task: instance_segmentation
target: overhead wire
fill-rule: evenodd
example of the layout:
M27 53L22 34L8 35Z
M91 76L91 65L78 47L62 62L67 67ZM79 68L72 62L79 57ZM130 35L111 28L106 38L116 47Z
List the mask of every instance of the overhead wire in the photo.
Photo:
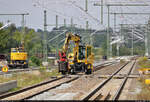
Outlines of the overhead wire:
M69 1L70 3L81 11L84 12L84 13L95 21L96 21L97 24L103 26L101 27L106 28L104 25L102 25L100 21L89 13L85 11L82 7L76 4L74 3L76 2Z
M73 18L77 20L79 20L77 21L81 23L82 24L84 23L80 21L86 20L83 18L84 19L80 19L83 17L76 17L67 15L61 12L59 12L55 10L51 9L46 6L41 5L39 2L37 2L39 6L41 6L43 8L48 10L49 11L54 12L52 13L59 14L61 17L66 18Z
M120 7L121 12L123 12L122 8ZM121 18L124 18L123 14L122 16L121 14ZM126 20L127 22L127 19ZM132 21L133 21L133 20L132 19ZM136 36L137 36L137 35L136 34Z

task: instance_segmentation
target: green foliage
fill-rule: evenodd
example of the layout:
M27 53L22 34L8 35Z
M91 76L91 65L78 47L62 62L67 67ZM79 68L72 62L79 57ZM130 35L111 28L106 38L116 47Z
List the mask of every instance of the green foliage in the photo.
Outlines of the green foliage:
M105 39L104 42L102 44L102 55L105 55L106 57L107 53L107 43Z
M39 60L40 59L34 56L31 56L30 58L32 62L33 63L34 63L38 66L42 65L41 64L41 61Z
M102 47L102 44L106 42L104 42L106 39L106 32L101 33L103 34L98 34L94 35L93 39L94 47Z
M146 57L140 57L138 60L138 64L141 65L148 61L148 58Z
M19 43L19 41L20 43L22 38L23 38L22 34L23 35L20 31L16 31L15 33L14 31L13 39Z
M22 33L22 29L23 28L19 27L18 28L13 24L8 27L4 29L0 30L0 53L4 53L7 54L9 53L11 48L18 47L21 45L21 41L24 40L24 42L25 50L26 50L28 54L28 56L29 60L31 56L35 56L35 54L40 53L40 55L43 51L43 31L39 29L36 31L33 29L32 29L25 27L25 29L24 33ZM99 58L102 56L107 55L107 30L102 30L98 31L92 36L89 35L94 32L96 31L92 29L88 29L86 30L81 28L73 27L63 27L63 26L59 28L55 32L56 28L52 28L54 29L50 32L47 31L47 40L48 40L59 34L63 32L62 30L68 30L68 32L72 31L78 34L83 38L82 41L84 43L88 44L90 41L90 37L92 37L93 47L96 47L100 49L94 49L95 57ZM55 52L57 47L60 50L62 47L64 43L64 42L59 43L65 38L65 34L63 34L51 42L48 42L47 49L48 49L48 53L51 52ZM121 56L126 55L131 55L131 40L129 40L127 44L120 47L120 54ZM145 51L144 47L144 43L138 43L134 44L134 54L139 55L144 55ZM31 64L29 63L31 65L39 65L40 61L37 61L38 58L31 58L33 61L34 59L33 64L31 60ZM113 51L113 55L115 56L117 51L116 50L116 45L115 43L112 47ZM110 27L110 34L112 33L112 29ZM2 22L1 24L0 22L0 27L3 26ZM126 39L129 36L125 36ZM126 32L128 31L124 31L122 32ZM30 63L30 60L29 61Z
M102 55L102 48L94 48L93 51L94 54L97 55Z
M8 41L9 35L5 32L7 31L3 29L1 30L0 31L0 48L2 48L2 49L6 47ZM4 24L0 23L0 27L4 26L2 25Z
M30 56L35 56L36 53L42 53L42 41L41 37L42 33L38 33L36 32L32 29L30 29L26 27L24 32L23 34L22 29L21 27L17 28L15 28L17 27L13 24L8 27L4 29L0 30L0 53L8 54L6 55L9 56L10 50L11 48L15 48L21 46L21 42L24 41L24 45L25 49L26 50L28 54L28 58L30 59ZM41 63L41 61L37 58L32 58L31 57L32 61L29 60L29 65L40 65ZM4 26L2 25L4 24L0 23L0 27ZM33 60L33 64L32 62Z
M40 72L42 73L46 72L46 67L42 66L40 66Z
M93 51L95 60L99 60L102 56L102 48L94 48Z
M145 54L145 50L144 45L136 45L138 46L134 47L134 55L144 55Z
M121 46L120 49L120 55L123 56L127 55L131 55L131 49L124 46Z

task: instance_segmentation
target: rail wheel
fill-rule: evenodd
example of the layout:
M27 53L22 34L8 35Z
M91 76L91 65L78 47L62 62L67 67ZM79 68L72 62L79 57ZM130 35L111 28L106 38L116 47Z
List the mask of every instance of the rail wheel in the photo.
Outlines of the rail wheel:
M24 64L23 67L24 68L28 68L28 64Z
M60 72L64 75L67 73L64 71Z
M70 70L71 74L75 74L74 68L75 67L71 68L71 72Z
M92 74L91 65L90 63L89 66L88 64L85 70L85 73L88 74ZM87 67L91 66L90 67L90 68Z

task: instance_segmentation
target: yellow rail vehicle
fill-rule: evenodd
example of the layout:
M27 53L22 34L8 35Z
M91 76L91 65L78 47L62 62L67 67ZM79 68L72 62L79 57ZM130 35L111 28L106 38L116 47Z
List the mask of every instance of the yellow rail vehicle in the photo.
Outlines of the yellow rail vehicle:
M77 54L76 57L76 62L74 59L75 57L73 53L69 53L68 56L68 69L71 73L78 72L84 72L88 74L91 74L93 70L94 55L92 52L92 47L89 45L84 46L86 45L79 45L79 47L76 54Z
M15 68L21 66L19 67L28 68L28 61L27 52L24 51L23 48L19 47L21 48L11 48L10 59L9 65L7 66Z
M63 73L61 74L69 73L74 74L72 73L81 72L85 72L87 74L91 74L93 71L94 53L93 55L92 51L92 47L89 45L85 45L81 43L81 37L79 35L70 33L68 33L66 35L66 39L62 50L63 51L59 52L59 56L60 58L59 60L59 64L58 69L59 67L59 72ZM75 45L73 49L73 52L72 53L68 53L68 49L71 41L73 41ZM66 56L67 55L69 56Z

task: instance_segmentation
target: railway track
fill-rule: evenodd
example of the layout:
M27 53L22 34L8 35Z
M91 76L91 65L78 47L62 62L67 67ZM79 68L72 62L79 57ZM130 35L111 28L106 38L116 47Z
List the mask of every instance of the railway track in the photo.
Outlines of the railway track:
M123 80L124 81L118 79L118 81L121 81L122 82L119 88L117 89L115 90L117 90L114 96L113 96L112 91L111 89L104 93L104 91L106 91L105 89L108 89L108 87L106 87L108 84L109 82L110 86L110 87L114 87L118 85L115 85L119 83L117 82L116 81L114 86L112 85L113 81L112 80L115 75L116 75L122 70L126 67L130 65L129 64L133 63L131 62L129 62L122 66L116 71L105 80L101 83L100 83L94 88L93 89L93 90L88 93L81 98L81 100L106 100L110 99L110 97L114 97L110 100L118 100L120 95L121 95L121 93L127 81L127 79L128 79L131 72L136 62L135 60L132 65L131 65L129 70L126 74ZM104 87L105 87L104 90L101 89Z
M99 83L100 81L101 80L96 77L95 76L95 73L94 73L90 75L85 75L81 73L79 74L76 75L81 75L79 79L73 82L72 82L70 86L67 87L69 88L66 88L62 89L62 90L58 88L57 90L57 88L50 90L45 93L39 94L41 95L36 95L36 96L29 99L30 100L44 100L42 99L47 100L47 99L50 100L54 100L56 99L53 97L58 97L56 100L60 100L64 99L62 100L68 99L72 99L69 94L70 93L72 95L76 93L77 92L72 91L76 88L73 86L78 86L80 87L76 87L78 91L80 88L80 91L85 89L82 89L82 83L88 83L88 79L91 83L91 84L93 83L92 79L97 80ZM63 91L62 93L64 93L61 95L60 96L61 92L60 93L58 92L61 91L64 90ZM93 82L95 83L93 85L96 83L98 82ZM98 75L96 75L96 76L100 76ZM84 87L86 87L85 85Z
M26 72L30 71L39 70L39 68L29 68L25 69L12 69L7 71L9 72L4 72L0 71L0 75L4 75L9 74L21 72ZM112 65L113 64L117 62L115 61L109 61L111 62L107 62L94 66L94 69L97 69L93 71L96 71L106 66Z
M135 65L136 61L135 61L128 72L121 84L121 85L114 96L112 100L118 100L120 95L121 95L121 93L129 77L128 77L133 69L134 65Z
M0 100L22 100L29 99L37 95L47 91L55 88L65 83L68 83L78 79L79 78L85 74L80 74L82 75L75 75L74 77L67 75L63 76L59 78L54 79L49 81L43 82L39 84L35 85L19 90L15 92L11 92L6 94L0 95ZM112 61L112 62L103 63L103 64L96 66L95 67L95 68L99 68L99 69L103 67L111 65L115 63L116 63L116 61ZM108 83L106 81L109 81L117 72L118 72L120 71L116 71L111 77L111 78L106 80L104 83L103 81L103 84ZM106 99L110 96L110 93L104 97L105 96L101 95L97 96L97 98L98 100L98 97L103 96L105 100ZM126 64L122 66L123 67L118 70L120 70L129 63L126 63ZM84 100L86 100L85 98Z
M94 71L100 70L101 68L112 65L118 62L114 61L110 61L112 62L108 62L100 64L96 66L94 66Z
M59 78L58 78L48 81L38 84L22 89L17 91L8 93L0 96L0 100L22 100L30 98L34 96L42 93L48 90L53 89L65 83L68 83L78 79L80 77L73 77L63 76Z
M43 82L42 83L31 86L17 91L8 93L6 94L0 95L0 100L21 100L28 99L32 97L47 91L48 90L54 89L55 88L65 83L68 83L73 81L76 80L83 75L85 74L80 74L82 75L77 75L73 77L68 75L63 76L59 78L54 79L49 81ZM94 67L96 68L101 67L101 68L106 66L114 64L116 62L107 62L107 63ZM62 82L60 81L65 79L66 77L67 79L66 81L62 81ZM43 87L46 86L48 86L44 88L40 88ZM38 90L41 89L40 91L35 91ZM54 84L57 83L59 84ZM51 85L52 84L54 85Z

